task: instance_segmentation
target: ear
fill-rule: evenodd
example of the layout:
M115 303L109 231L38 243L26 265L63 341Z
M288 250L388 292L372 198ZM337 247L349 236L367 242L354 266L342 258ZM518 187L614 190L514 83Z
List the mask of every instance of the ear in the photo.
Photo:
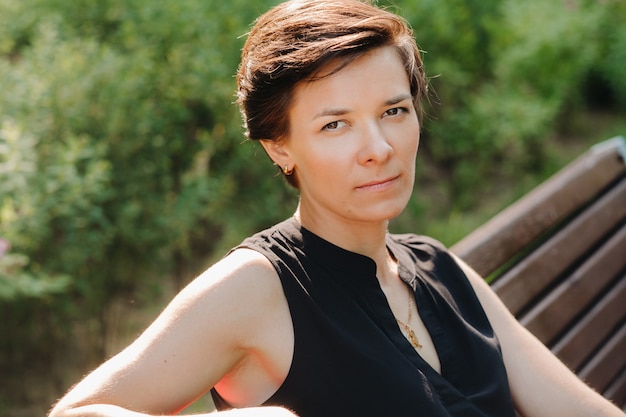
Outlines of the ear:
M261 139L260 142L266 152L273 162L281 168L285 166L292 166L293 164L292 160L288 151L285 147L284 140L273 140Z

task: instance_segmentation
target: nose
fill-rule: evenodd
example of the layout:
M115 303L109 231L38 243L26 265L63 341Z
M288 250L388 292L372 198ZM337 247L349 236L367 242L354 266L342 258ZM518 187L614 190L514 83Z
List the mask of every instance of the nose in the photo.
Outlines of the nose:
M376 122L371 122L365 126L361 135L362 138L361 145L358 156L358 162L361 164L373 164L387 161L393 153L393 148L380 124Z

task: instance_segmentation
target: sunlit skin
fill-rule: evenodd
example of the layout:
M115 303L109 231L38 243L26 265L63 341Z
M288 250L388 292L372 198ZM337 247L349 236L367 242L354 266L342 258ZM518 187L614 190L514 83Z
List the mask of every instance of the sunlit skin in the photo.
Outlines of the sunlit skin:
M392 47L382 47L371 51L332 75L297 85L289 114L290 128L289 135L278 142L262 141L270 156L281 166L293 167L299 184L300 198L297 216L304 226L337 245L359 252L370 252L362 246L372 241L372 236L384 237L388 220L396 217L405 207L413 190L416 156L419 142L420 128L412 97L407 73L396 49ZM320 75L329 74L339 63L331 63L320 71Z

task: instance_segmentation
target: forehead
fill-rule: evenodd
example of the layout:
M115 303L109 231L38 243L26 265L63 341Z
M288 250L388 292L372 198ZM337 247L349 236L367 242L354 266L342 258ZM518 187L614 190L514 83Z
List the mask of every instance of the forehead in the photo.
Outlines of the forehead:
M344 61L338 59L323 66L311 80L305 81L296 85L294 91L291 110L300 113L316 113L320 107L333 106L346 106L350 108L356 108L366 105L378 105L387 101L392 97L403 95L410 95L411 88L408 74L400 55L396 48L392 46L386 46L371 50L353 60L346 65Z

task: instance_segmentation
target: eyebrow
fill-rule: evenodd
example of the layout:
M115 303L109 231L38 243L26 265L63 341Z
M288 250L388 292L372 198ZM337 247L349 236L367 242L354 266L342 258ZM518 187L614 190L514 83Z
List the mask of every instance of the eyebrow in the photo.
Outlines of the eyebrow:
M329 109L324 109L316 114L313 118L313 120L321 117L330 116L339 116L344 115L350 112L350 109L341 108L327 108ZM412 95L403 93L393 97L385 101L384 104L385 106L394 105L406 100L412 100Z
M385 102L385 105L394 105L406 100L411 100L414 98L409 94L400 94L390 99Z

